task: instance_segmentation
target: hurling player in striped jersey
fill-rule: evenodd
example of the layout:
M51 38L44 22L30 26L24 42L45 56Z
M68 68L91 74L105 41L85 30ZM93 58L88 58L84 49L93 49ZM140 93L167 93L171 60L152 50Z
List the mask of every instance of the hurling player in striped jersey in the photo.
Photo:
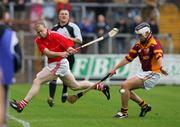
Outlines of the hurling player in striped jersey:
M149 24L145 22L144 22L140 24L135 28L135 33L136 33L139 39L139 40L132 48L129 52L129 54L122 60L110 71L112 77L112 75L114 75L119 68L131 62L138 56L141 64L142 71L138 73L132 77L124 81L121 85L121 91L120 89L122 103L121 108L118 113L113 117L116 118L127 118L128 116L128 103L129 99L130 99L138 104L141 108L140 115L139 113L140 118L145 116L147 112L151 111L151 106L148 104L133 91L134 90L140 88L142 88L148 90L154 87L158 82L162 74L167 75L168 73L164 70L163 65L163 51L160 42L153 37Z

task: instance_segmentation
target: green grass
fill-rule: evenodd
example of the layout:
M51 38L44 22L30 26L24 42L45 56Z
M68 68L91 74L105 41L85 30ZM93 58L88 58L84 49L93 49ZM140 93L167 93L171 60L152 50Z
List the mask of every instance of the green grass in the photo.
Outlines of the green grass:
M147 116L143 118L139 118L138 116L140 109L137 104L131 101L129 103L129 119L113 119L112 117L119 109L121 101L120 100L120 95L118 92L119 87L115 86L111 86L111 92L112 96L110 101L106 100L102 93L94 91L89 92L89 93L74 104L62 103L60 101L61 87L57 87L55 105L52 109L49 107L46 102L48 95L48 85L43 85L39 93L28 105L23 112L19 114L10 107L9 112L10 115L22 120L26 121L30 123L31 127L92 127L180 127L180 97L179 90L180 92L180 87L176 86L158 86L149 91L139 90L136 91L140 96L144 98L147 102L151 104L152 108L152 112L150 112ZM31 85L13 85L10 90L10 99L15 99L19 100L23 98L29 89ZM21 127L23 126L16 121L9 118L8 125L10 127Z

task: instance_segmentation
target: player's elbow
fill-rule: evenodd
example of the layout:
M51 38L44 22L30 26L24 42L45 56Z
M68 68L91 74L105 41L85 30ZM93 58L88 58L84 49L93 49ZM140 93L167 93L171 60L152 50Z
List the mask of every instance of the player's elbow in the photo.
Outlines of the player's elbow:
M75 40L76 43L81 44L82 44L82 40L77 38Z

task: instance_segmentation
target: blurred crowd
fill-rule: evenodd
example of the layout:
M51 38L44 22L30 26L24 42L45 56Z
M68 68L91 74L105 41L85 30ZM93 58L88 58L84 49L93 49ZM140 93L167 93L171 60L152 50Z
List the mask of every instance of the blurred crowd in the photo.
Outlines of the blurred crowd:
M75 22L80 28L83 36L83 40L87 42L93 38L86 35L90 34L96 34L97 37L101 36L105 33L109 31L112 27L116 27L120 30L119 32L123 34L134 34L134 29L137 25L143 21L148 22L151 26L153 34L159 34L159 29L158 25L159 23L159 19L158 0L53 0L55 1L49 0L2 0L2 3L6 9L5 20L8 25L10 25L17 31L21 30L33 32L32 27L35 22L43 19L50 30L52 28L57 19L57 12L63 8L68 9L71 13L71 22ZM99 7L90 7L86 8L86 14L83 18L82 16L80 21L77 21L76 17L74 13L72 3L77 3L80 2L94 2L104 4L102 3L107 3L128 4L132 4L143 3L144 6L141 8L134 7L125 9L120 7L118 8L114 8L113 10L109 11L107 6ZM116 37L117 45L117 53L123 53L127 47L125 46L126 41L126 37ZM101 52L101 49L106 48L105 44L101 43L99 53L105 53L103 49ZM12 16L12 11L11 4L13 4L14 10ZM132 38L131 43L134 42Z

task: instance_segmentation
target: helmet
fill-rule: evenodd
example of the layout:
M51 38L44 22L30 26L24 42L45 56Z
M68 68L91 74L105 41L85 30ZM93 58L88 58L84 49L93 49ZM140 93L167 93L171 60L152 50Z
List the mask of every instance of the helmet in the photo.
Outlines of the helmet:
M137 35L141 35L145 38L149 37L146 35L149 35L151 32L150 25L148 23L144 22L135 27L135 32Z

